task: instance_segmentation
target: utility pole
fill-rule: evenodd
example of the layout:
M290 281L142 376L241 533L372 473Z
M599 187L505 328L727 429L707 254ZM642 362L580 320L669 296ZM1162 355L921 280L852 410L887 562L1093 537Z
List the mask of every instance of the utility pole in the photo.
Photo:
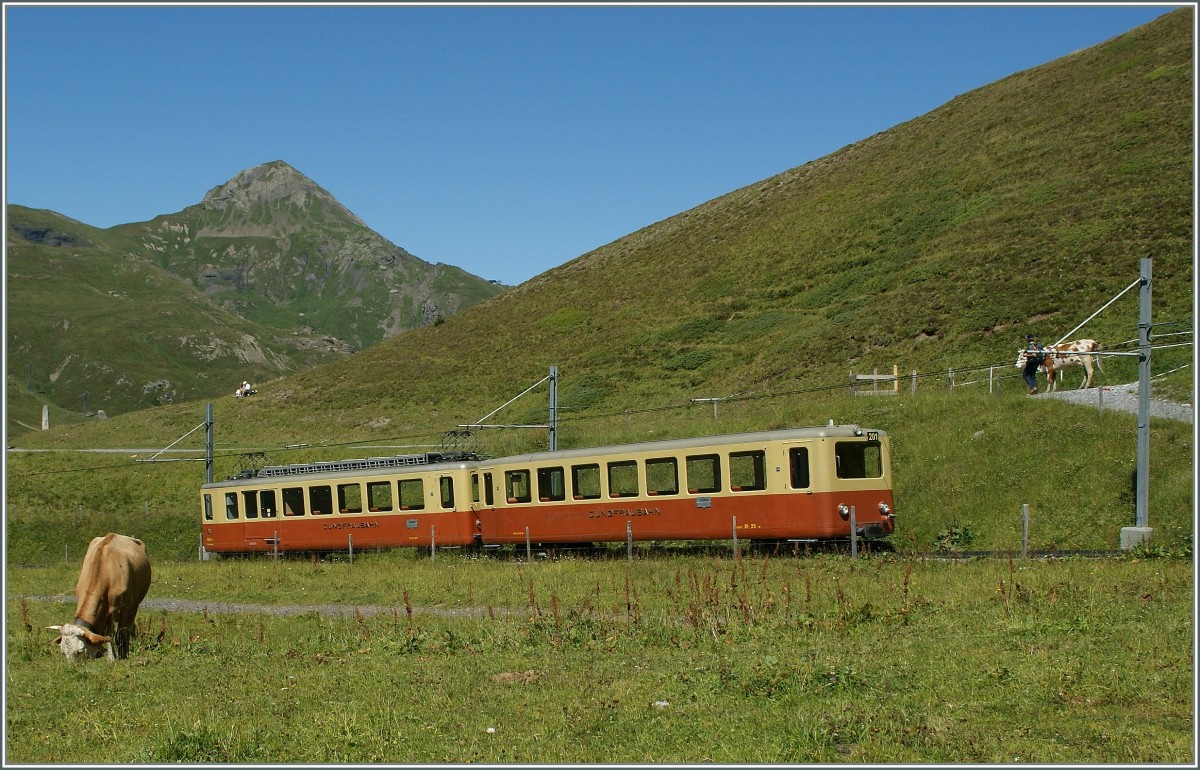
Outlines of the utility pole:
M549 370L549 451L557 451L557 415L558 407L557 402L558 366L551 366Z
M213 407L212 403L206 403L205 422L206 431L205 450L205 464L206 474L205 483L211 484L213 480L214 446L214 428Z
M1124 551L1150 538L1153 531L1148 522L1149 461L1150 437L1151 355L1150 338L1151 334L1152 258L1143 258L1140 262L1139 312L1138 331L1139 350L1138 359L1139 363L1136 474L1135 479L1135 526L1121 529L1121 546Z

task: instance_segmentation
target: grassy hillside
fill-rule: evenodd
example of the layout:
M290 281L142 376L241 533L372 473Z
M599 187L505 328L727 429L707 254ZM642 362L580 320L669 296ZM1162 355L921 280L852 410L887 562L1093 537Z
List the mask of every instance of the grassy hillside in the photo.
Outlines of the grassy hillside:
M288 444L333 446L324 455L389 454L346 444L399 445L436 442L439 432L480 419L559 365L564 423L559 446L846 420L891 429L897 444L898 500L910 516L901 522L921 546L954 520L972 519L982 546L1011 544L1012 512L1028 501L1055 513L1040 542L1061 547L1104 547L1131 513L1133 418L1023 398L1011 378L998 399L962 391L946 395L947 370L968 371L996 363L1009 378L1026 331L1056 341L1137 279L1139 257L1153 256L1155 333L1192 329L1193 10L1183 8L1120 38L963 95L923 117L629 235L433 326L401 335L332 364L264 384L249 401L216 400L222 448L267 447L282 461ZM70 467L114 464L97 456L30 455L10 458L8 500L21 512L9 537L51 512L169 510L188 505L202 471L184 464L78 475ZM174 405L20 438L29 447L167 446L203 419L201 403ZM1190 543L1192 451L1189 427L1155 423L1152 521L1168 544ZM917 398L835 399L851 371L892 370L920 373ZM1137 300L1130 292L1077 333L1114 348L1136 336ZM494 455L544 442L544 432L485 434ZM506 422L544 421L545 396L521 400L494 418ZM1131 360L1106 361L1103 384L1135 380ZM1155 353L1155 373L1187 364L1189 347ZM687 409L690 398L734 396L714 423L709 406ZM1192 392L1190 369L1172 376L1177 391Z

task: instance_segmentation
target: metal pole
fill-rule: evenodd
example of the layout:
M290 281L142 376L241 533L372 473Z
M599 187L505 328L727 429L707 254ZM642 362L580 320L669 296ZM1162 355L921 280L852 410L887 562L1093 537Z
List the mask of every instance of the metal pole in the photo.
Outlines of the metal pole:
M205 468L206 478L205 483L212 484L213 480L214 428L213 407L212 403L206 404L205 419L206 432L205 451Z
M627 561L632 562L633 558L633 548L632 525L632 521L627 521Z
M858 550L857 545L856 509L854 505L850 505L850 524L851 546L851 558L856 559Z
M431 543L430 547L431 561L435 560L435 553L436 541L435 526L431 524Z
M348 533L348 543L349 561L351 565L353 562L353 552L352 533Z
M1151 275L1152 259L1142 258L1140 266L1141 272L1139 296L1139 348L1138 425L1136 471L1136 526L1142 528L1148 527L1149 447L1149 426L1151 385L1150 379L1151 363L1150 341L1151 331Z
M531 547L530 533L528 525L525 528L525 535L527 555L527 560L532 560Z
M1029 520L1029 504L1022 504L1022 526L1021 555L1022 559L1027 558L1028 544Z
M736 558L738 554L737 527L736 516L732 516L732 523L733 547L734 557Z
M558 379L558 366L551 366L549 370L549 451L557 451L557 433L558 391L557 387Z

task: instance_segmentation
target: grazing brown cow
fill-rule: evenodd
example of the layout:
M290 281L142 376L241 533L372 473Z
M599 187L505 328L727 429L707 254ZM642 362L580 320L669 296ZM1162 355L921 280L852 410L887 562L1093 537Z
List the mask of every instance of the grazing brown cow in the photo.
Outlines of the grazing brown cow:
M144 543L138 539L119 534L109 533L91 540L76 587L77 606L73 622L64 625L48 627L61 633L55 642L69 659L76 660L100 657L106 651L109 660L114 660L112 638L116 637L116 657L126 658L139 605L148 591L151 581L151 570Z

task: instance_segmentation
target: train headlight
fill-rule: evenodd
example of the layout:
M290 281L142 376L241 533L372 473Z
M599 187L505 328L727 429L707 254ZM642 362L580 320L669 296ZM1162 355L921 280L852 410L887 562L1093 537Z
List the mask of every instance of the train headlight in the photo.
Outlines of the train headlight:
M881 502L879 505L879 509L882 516L886 518L894 515L890 506L885 502Z
M838 504L838 514L844 519L848 519L850 510L848 506L845 504Z

